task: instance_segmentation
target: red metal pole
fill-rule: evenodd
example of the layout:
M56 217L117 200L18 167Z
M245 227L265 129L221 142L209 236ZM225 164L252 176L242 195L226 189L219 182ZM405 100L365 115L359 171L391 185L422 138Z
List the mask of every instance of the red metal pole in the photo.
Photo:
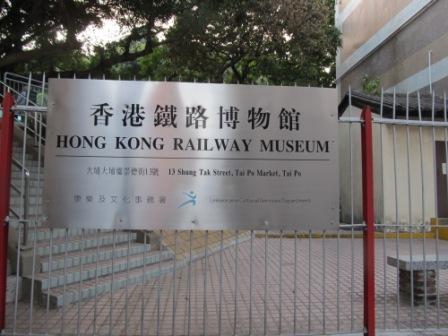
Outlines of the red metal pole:
M374 215L374 186L373 163L373 143L372 120L372 115L370 107L366 105L363 109L361 118L364 120L361 131L362 145L362 162L363 208L364 221L366 225L363 236L364 256L364 335L375 336L375 244Z
M8 238L8 225L7 218L9 214L10 198L11 165L12 159L12 149L13 133L14 117L11 108L14 104L14 99L11 93L7 92L5 95L3 101L3 113L1 130L0 135L0 330L4 330L5 326L6 291L7 275L7 260Z

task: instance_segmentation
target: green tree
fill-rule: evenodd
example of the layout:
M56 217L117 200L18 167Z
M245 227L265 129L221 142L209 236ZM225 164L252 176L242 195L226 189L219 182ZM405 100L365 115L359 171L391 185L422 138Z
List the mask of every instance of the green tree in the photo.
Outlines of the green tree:
M66 74L73 72L83 75L99 76L103 74L130 78L136 75L141 78L189 80L244 83L261 82L307 85L332 85L334 81L335 55L340 42L339 35L333 24L334 0L162 0L156 1L136 0L0 0L0 71L48 71L51 75L56 71ZM90 25L100 25L103 19L114 19L130 33L119 41L96 47L93 55L87 55L82 52L79 34Z
M0 0L0 71L26 70L30 68L50 71L56 69L62 64L66 71L71 65L73 70L78 70L95 73L107 72L116 64L132 61L151 52L158 44L156 36L163 29L163 24L175 15L179 9L178 1L172 0L147 1L141 0ZM98 47L95 52L96 56L92 58L87 58L80 54L82 42L77 36L90 25L100 25L102 19L113 18L121 25L126 27L130 30L130 34L118 42L111 44L104 48ZM136 50L133 45L138 42L143 47Z
M365 74L364 74L361 79L362 91L367 94L380 96L381 92L381 83L379 78L370 76L371 75Z
M174 63L172 58L166 45L162 45L154 49L152 53L146 56L139 58L137 62L139 71L138 75L142 78L151 78L151 80L155 80L162 81L166 80L170 81L175 80L196 80L203 83L209 79L209 74L201 69L190 69L186 64L178 63Z
M168 38L171 42L168 46L173 63L187 65L189 69L208 73L212 80L248 83L265 79L271 83L329 85L334 81L335 55L340 42L339 33L333 23L334 1L324 0L243 0L239 1L225 0L193 0L176 19L175 24L168 34Z

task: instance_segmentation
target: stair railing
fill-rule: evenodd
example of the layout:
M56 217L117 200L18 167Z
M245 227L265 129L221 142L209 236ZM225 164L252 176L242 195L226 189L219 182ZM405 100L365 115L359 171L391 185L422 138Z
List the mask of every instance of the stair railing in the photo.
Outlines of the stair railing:
M9 91L15 96L16 104L12 109L16 112L16 117L14 126L33 139L35 145L44 146L46 129L45 114L47 110L45 95L48 91L44 73L41 81L33 79L31 73L27 76L7 72L4 75L4 80L0 80L0 87L3 86L3 92ZM30 188L30 174L29 170L25 168L24 164L14 159L12 164L20 169L24 172L23 191L11 182L11 188L23 197L23 206L22 211L10 207L10 214L24 223L23 237L22 242L23 246L27 244L29 224ZM39 92L41 94L40 101L38 96Z
M3 86L3 92L9 91L15 96L16 104L15 108L17 111L36 112L34 113L27 113L27 117L29 118L29 122L26 128L26 131L34 140L35 145L41 144L45 145L45 137L41 136L37 130L41 129L43 134L45 134L46 125L45 116L37 112L45 112L47 103L46 98L45 98L48 91L47 87L45 74L43 74L41 81L32 78L31 72L28 77L22 75L6 72L3 81L0 80L0 86ZM21 125L24 128L23 122L21 120L17 120Z
M24 224L22 244L24 247L27 243L28 233L29 209L30 197L30 171L23 166L18 160L12 158L12 164L19 169L24 172L24 191L22 196L23 198L23 210L22 219ZM18 187L11 182L11 188L20 194L22 193L19 187ZM18 214L10 205L10 212L19 219L22 217Z
M46 127L46 123L41 112L47 112L47 106L39 106L33 103L29 105L15 105L14 110L18 112L26 112L29 119L29 122L25 125L24 121L16 118L15 126L23 130L24 132L26 128L26 133L32 137L35 141L36 146L39 142L43 145L45 145L45 137L41 135L45 133ZM18 96L21 94L13 89L10 90L14 95ZM4 82L0 81L0 85L5 85ZM41 128L42 134L37 131ZM18 113L17 116L21 116ZM34 112L36 113L29 113Z

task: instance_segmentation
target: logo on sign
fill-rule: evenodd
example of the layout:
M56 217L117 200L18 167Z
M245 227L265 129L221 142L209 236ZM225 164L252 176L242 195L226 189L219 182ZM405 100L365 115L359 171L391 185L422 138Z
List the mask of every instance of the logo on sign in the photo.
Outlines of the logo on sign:
M186 196L186 200L177 207L180 208L181 208L191 204L193 206L197 205L196 204L196 201L197 195L192 191L188 193L182 193Z

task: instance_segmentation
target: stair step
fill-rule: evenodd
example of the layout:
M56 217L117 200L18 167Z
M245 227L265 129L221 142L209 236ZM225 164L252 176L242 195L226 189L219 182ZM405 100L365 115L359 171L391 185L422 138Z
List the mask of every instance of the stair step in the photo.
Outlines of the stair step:
M50 240L51 236L55 240L61 239L65 239L65 233L66 229L62 228L53 228L53 234L51 234L51 229L47 227L30 227L28 231L28 242L33 242L36 235L37 241ZM75 229L70 229L68 232L68 238L82 235L82 230L80 227ZM97 230L95 229L84 229L84 233L86 236L89 235L96 234Z
M45 170L44 167L38 167L37 162L35 162L37 163L30 166L26 166L25 168L31 173L29 174L36 174L38 173L43 174ZM11 171L14 172L21 172L22 170L21 168L14 165L12 165Z
M53 309L61 306L65 304L74 303L80 300L93 298L97 295L105 294L113 290L117 290L122 288L129 287L148 281L160 275L166 274L172 271L173 263L172 261L161 261L163 262L149 265L144 268L145 273L143 276L143 267L137 268L131 270L113 274L113 285L112 282L112 275L110 275L98 278L98 282L94 279L83 281L81 291L79 291L79 283L76 283L66 286L65 291L63 287L52 288L49 293L47 291L41 292L39 299L41 305L45 306L47 301L47 295L49 294L50 298L50 308ZM181 267L180 262L177 267Z
M98 271L98 277L108 276L113 273L118 273L137 268L142 267L145 262L149 265L160 262L159 260L165 261L172 258L172 253L167 250L163 251L154 251L146 253L141 253L130 256L126 256L112 260L111 259L96 263L83 264L82 275L81 274L80 266L71 267L65 270L59 270L51 273L51 282L48 278L48 273L40 273L35 275L35 281L39 282L36 287L46 291L49 287L52 288L59 287L64 285L64 279L66 285L77 283L81 281L87 281L96 277Z
M79 266L82 260L82 264L96 263L96 260L101 261L112 259L112 255L115 258L120 258L127 255L128 251L128 243L123 243L118 245L117 243L114 250L112 246L108 246L97 249L96 247L82 251L84 252L69 253L65 259L63 255L56 256L51 258L51 271L56 271L64 268L64 263L69 267ZM150 244L136 243L132 242L129 248L129 254L132 255L145 252L143 251L149 252L151 248ZM44 258L41 258L40 267L41 272L46 272L48 273L50 265L49 256Z
M97 241L97 236L88 236L83 238L82 236L75 236L65 242L65 238L53 240L52 253L54 255L66 252L78 251L81 250L82 245L85 249L96 247ZM115 234L115 244L126 242L130 239L132 241L136 239L136 232L127 232L117 231ZM50 249L49 242L45 241L36 244L36 253L40 256L48 256L50 253ZM113 232L108 232L104 233L101 233L98 238L99 240L100 246L108 245L112 245L114 241L113 235L114 236Z
M12 195L11 199L10 200L10 207L17 208L15 207L20 207L22 203L22 197L19 195ZM37 205L41 206L43 202L42 201L42 197L31 196L30 194L30 196L28 199L28 205L30 206Z
M23 148L17 149L16 150L13 146L12 157L20 162L23 160L22 149ZM30 153L26 153L25 156L25 160L30 162L34 162L34 155Z
M9 214L10 218L15 219L16 219L16 216L10 209ZM14 213L18 213L17 214L21 211L16 210L18 209L12 209L16 212ZM15 224L14 220L13 223L10 223L10 226L14 224Z
M38 212L36 211L38 210L40 211L42 207L42 204L29 204L28 207L28 211L34 213ZM20 202L18 202L17 205L13 206L11 204L11 208L16 208L17 210L20 206Z
M29 180L29 184L30 188L36 187L38 188L42 188L44 184L43 175L40 180L40 181L36 178L32 178ZM17 177L12 176L11 181L14 185L20 187L21 183L21 176L15 176Z
M38 163L37 159L34 159L31 155L27 154L24 161L22 155L15 155L13 154L12 158L23 166L24 165L27 169L31 167L37 167ZM14 164L12 164L11 167L11 169L22 169ZM41 165L43 164L41 160Z
M39 171L42 173L46 170L45 169L43 165L43 162L40 163L41 164L40 169L38 169L38 165L39 163L36 159L36 161L32 160L26 160L25 163L25 167L28 171L32 173L36 173ZM22 168L17 166L14 164L12 164L11 167L11 171L20 171L23 169ZM19 159L15 158L15 160L22 164L22 158Z
M31 187L30 186L29 191L30 196L37 196L41 197L43 192L42 188L35 187ZM12 188L11 189L11 197L20 197L20 192L17 191ZM20 184L14 184L15 186L16 187L20 189Z
M13 170L15 171L11 171L11 179L16 180L21 180L22 176L22 171L20 170ZM29 178L29 180L39 180L43 181L44 177L44 175L42 171L39 178L39 176L36 171L35 173L31 172Z
M174 266L172 260L168 260L143 267L139 267L119 272L113 274L113 286L112 283L112 274L104 276L98 277L98 280L92 279L80 282L80 281L70 284L63 286L53 288L45 290L39 290L37 299L41 305L46 305L47 297L49 298L50 308L54 309L63 305L77 302L80 300L93 298L99 295L123 288L127 286L130 287L136 285L172 271ZM176 261L176 269L180 269L188 265L188 259L181 258ZM234 245L235 241L231 236L224 242L225 248ZM212 246L209 245L210 255L220 250L219 245L213 244ZM251 237L246 232L242 232L239 239L239 243ZM197 251L191 260L197 260L203 257L202 251ZM142 275L144 270L145 276Z
M41 217L43 216L43 211L42 207L37 207L33 205L31 205L28 209L28 217L32 219L36 216ZM19 208L17 207L18 208L13 208L16 212L20 212Z
M14 141L13 143L13 147L12 147L14 151L19 152L21 152L23 149L22 142L23 144L23 139L18 140L20 141ZM31 139L27 139L28 141Z

